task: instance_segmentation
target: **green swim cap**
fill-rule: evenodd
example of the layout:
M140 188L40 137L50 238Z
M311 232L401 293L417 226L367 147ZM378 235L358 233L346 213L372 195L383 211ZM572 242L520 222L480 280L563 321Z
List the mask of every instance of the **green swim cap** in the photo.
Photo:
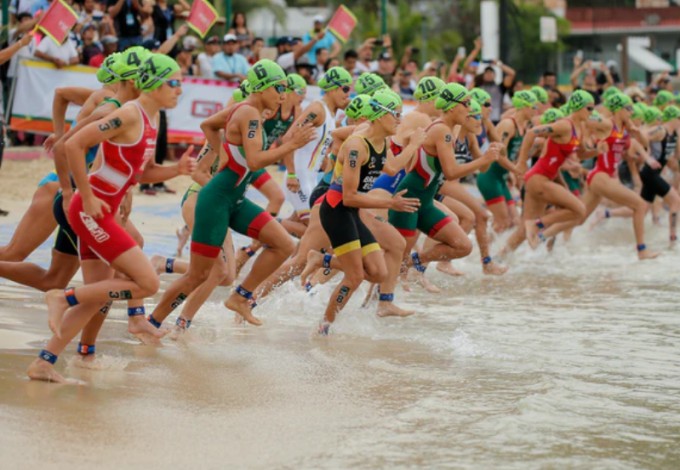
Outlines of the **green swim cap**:
M441 89L445 86L445 82L439 78L435 77L423 77L418 83L414 95L414 99L420 102L425 102L433 100L437 97Z
M607 100L612 96L616 94L620 94L622 93L618 88L614 86L609 86L603 93L601 97L603 103Z
M376 92L381 89L388 88L386 84L383 79L379 75L371 73L364 73L358 77L355 86L355 92L358 94L366 94L372 96Z
M488 102L491 102L491 97L489 93L485 90L480 88L473 88L470 92L471 98L479 104L483 105Z
M553 108L548 109L541 115L540 122L543 125L552 123L560 119L564 118L564 115L559 109Z
M469 110L468 115L471 116L476 116L481 115L482 110L481 106L476 100L472 99L471 99L469 104L468 106Z
M570 108L568 103L566 103L564 104L558 108L561 113L565 116L568 116L571 112Z
M608 99L604 103L605 108L606 108L613 113L633 104L632 99L628 96L622 93L615 93L610 95Z
M120 77L118 67L118 63L122 54L115 52L106 57L99 68L96 73L96 77L99 82L103 84L113 84L120 81Z
M644 112L643 119L645 124L651 124L656 122L662 117L662 113L657 107L653 106L647 106Z
M180 71L180 67L175 60L164 54L153 54L145 61L139 69L138 77L136 79L135 86L140 90L144 92L149 92L157 89L174 74Z
M518 110L535 106L537 104L537 100L534 94L530 91L524 90L513 93L512 101L513 107Z
M571 96L568 102L569 108L572 113L580 110L586 107L590 104L594 104L594 99L592 95L588 92L584 90L576 90Z
M334 90L343 86L351 86L353 81L352 76L347 70L342 67L337 67L337 66L329 69L319 81L318 85L322 90L327 91Z
M305 90L307 88L307 84L304 78L300 74L292 73L287 75L287 92L292 92L301 90Z
M245 100L250 94L250 85L247 79L242 81L238 88L235 90L232 96L235 103L239 103Z
M669 105L664 109L662 117L663 122L667 122L680 118L680 108L674 105Z
M286 80L286 75L280 65L273 61L268 59L262 59L253 65L247 72L247 79L250 85L250 93L259 93L269 88Z
M393 111L396 112L397 108L402 107L402 101L400 96L390 89L378 90L370 99L369 104L370 105L364 115L371 122L376 120Z
M349 104L345 110L347 117L354 120L358 119L362 117L368 112L370 112L370 104L371 98L369 95L361 94L354 97Z
M119 67L121 80L136 80L140 69L145 61L153 54L146 49L140 46L133 46L122 52L119 61Z
M440 110L447 111L464 101L469 100L470 95L467 89L463 86L457 83L449 83L443 87L435 101L435 108Z
M653 104L655 106L662 106L674 102L675 97L672 93L666 90L659 91L654 99Z
M543 87L537 86L533 86L530 90L534 95L537 101L542 104L547 104L549 100L549 96L547 92Z
M644 119L644 113L647 107L647 106L644 102L633 103L633 110L634 110L631 117L633 119Z

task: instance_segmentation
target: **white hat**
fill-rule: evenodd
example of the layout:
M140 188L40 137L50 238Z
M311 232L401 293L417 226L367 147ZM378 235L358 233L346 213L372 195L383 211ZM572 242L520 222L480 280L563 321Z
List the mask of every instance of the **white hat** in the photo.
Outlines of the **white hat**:
M237 42L237 39L235 35L233 34L226 34L223 38L223 43L230 42L230 41Z
M192 36L188 35L183 38L182 44L185 49L194 49L198 47L199 43L198 39L194 36Z
M314 23L324 23L325 21L325 17L322 15L315 15L313 19Z

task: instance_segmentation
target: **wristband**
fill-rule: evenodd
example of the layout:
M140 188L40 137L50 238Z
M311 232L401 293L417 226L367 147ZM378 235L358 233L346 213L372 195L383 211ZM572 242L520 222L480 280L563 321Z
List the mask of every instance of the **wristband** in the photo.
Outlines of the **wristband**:
M297 175L294 173L288 173L287 176L288 179L297 179Z

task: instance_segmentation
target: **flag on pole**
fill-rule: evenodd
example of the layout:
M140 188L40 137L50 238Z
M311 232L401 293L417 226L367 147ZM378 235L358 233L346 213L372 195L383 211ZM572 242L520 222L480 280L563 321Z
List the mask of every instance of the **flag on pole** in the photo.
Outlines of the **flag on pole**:
M202 37L203 39L218 19L218 14L214 7L206 0L194 0L187 22L189 27Z
M340 5L329 22L327 28L341 43L346 43L357 23L357 19L351 10L343 5Z
M64 42L72 28L74 27L78 19L78 14L63 0L53 0L50 6L42 16L36 28L52 39L56 43L60 45Z

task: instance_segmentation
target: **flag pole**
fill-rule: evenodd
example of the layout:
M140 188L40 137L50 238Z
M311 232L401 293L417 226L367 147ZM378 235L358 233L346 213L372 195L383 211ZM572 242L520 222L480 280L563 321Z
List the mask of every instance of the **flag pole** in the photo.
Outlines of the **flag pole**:
M387 0L380 0L381 2L381 35L383 35L387 34Z

